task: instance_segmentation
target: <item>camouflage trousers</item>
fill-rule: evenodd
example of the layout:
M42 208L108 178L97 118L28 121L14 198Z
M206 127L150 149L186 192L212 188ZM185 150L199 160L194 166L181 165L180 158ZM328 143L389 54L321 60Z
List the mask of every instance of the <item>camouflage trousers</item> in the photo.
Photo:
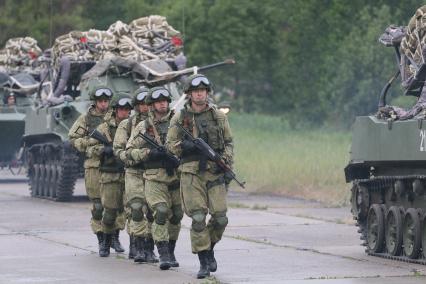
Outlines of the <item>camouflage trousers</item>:
M126 215L124 211L124 203L123 199L124 193L124 174L120 173L110 173L102 172L100 180L100 192L103 211L101 223L103 232L109 234L113 233L117 230L124 230L126 221Z
M128 234L134 236L139 237L150 238L152 237L151 232L152 218L147 205L145 195L144 187L143 170L127 169L125 173L125 199L126 209L125 209L128 214ZM136 203L140 203L141 207L140 209L132 209L135 210L140 210L139 214L143 214L141 218L137 218L134 216L138 213L133 212L133 216L131 205Z
M194 174L185 172L181 173L181 179L180 188L185 214L192 218L192 223L190 233L192 252L195 253L210 249L211 243L216 243L220 241L228 221L226 214L227 210L226 193L225 184L223 179L223 175L215 175L207 171L202 175ZM206 225L206 218L208 214L212 215Z
M154 221L152 224L152 234L153 238L156 243L162 241L177 240L178 238L181 227L181 221L183 214L180 195L178 186L169 186L165 183L151 180L145 180L145 193L147 202L150 208L154 213Z

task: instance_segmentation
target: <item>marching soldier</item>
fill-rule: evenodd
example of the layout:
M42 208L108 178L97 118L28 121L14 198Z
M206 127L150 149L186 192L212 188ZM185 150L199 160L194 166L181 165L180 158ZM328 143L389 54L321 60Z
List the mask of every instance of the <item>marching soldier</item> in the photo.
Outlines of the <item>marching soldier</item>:
M75 121L68 134L72 145L81 153L85 156L84 169L85 167L85 186L87 195L92 203L92 217L90 222L92 230L97 236L99 246L99 250L103 239L103 235L101 222L103 209L101 202L100 187L99 188L100 173L99 169L100 161L97 157L89 157L87 150L89 138L89 133L98 127L103 121L104 117L109 111L109 106L113 93L111 89L105 86L100 86L92 91L90 94L90 99L94 102L90 107L86 114L83 114Z
M149 107L147 103L147 99L149 88L142 87L135 91L133 101L135 114L127 119L123 120L119 125L116 132L113 145L114 153L125 165L125 200L126 210L129 216L127 229L130 237L129 258L137 262L149 262L153 263L158 261L154 253L154 243L151 232L152 214L148 215L148 219L144 216L148 209L146 203L144 191L143 169L143 163L136 164L127 159L125 151L127 143L131 135L137 124L148 117Z
M173 112L168 108L171 101L171 96L168 90L163 87L156 87L150 89L148 98L151 108L150 116L136 127L133 134L127 145L126 149L127 157L136 163L143 163L144 166L145 192L147 203L154 213L154 221L152 225L152 234L158 250L160 259L160 270L166 270L170 268L179 266L174 254L177 239L179 235L183 214L179 190L179 180L176 171L178 164L178 160L172 155L166 152L164 145ZM148 138L142 138L141 135L146 135ZM155 142L149 144L148 139Z
M105 117L105 122L99 125L97 129L100 134L101 138L93 136L89 141L89 147L88 151L93 157L97 157L100 161L100 170L101 174L100 179L96 182L100 182L100 192L103 209L101 224L102 224L103 240L99 254L102 257L109 256L114 240L118 242L119 231L124 229L125 223L124 204L123 200L124 190L124 166L122 162L114 156L112 143L118 126L121 121L128 118L132 107L131 99L123 97L116 99L112 106L113 110L110 116Z
M180 171L181 177L180 189L185 212L192 220L190 234L193 253L197 253L200 261L200 269L196 278L205 278L218 269L213 249L220 240L225 229L228 224L225 181L225 174L214 162L209 160L199 152L193 141L184 135L183 131L176 125L179 124L195 137L201 138L215 151L220 154L227 165L231 166L233 161L233 141L229 124L226 115L208 102L208 97L211 90L211 85L207 77L197 74L189 77L184 90L189 98L183 109L174 116L171 122L167 138L167 147L170 151L181 159ZM206 224L207 213L212 216Z

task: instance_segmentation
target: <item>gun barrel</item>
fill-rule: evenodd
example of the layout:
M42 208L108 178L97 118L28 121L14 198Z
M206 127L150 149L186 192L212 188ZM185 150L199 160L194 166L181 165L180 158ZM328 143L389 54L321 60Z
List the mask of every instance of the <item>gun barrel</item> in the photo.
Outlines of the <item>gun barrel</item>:
M203 71L214 68L222 66L227 65L235 64L236 63L234 59L227 59L221 62L216 63L203 66L199 67L198 70L199 71Z

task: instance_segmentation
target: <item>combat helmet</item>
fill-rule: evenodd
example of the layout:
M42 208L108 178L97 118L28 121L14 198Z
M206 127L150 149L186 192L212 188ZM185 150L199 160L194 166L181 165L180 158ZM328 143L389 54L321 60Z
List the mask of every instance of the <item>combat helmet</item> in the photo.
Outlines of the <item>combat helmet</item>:
M189 76L186 81L184 87L184 92L187 93L193 90L200 89L207 89L208 92L212 91L211 90L211 84L207 77L205 75L201 74L194 74L190 76Z
M113 92L109 87L105 86L98 86L98 87L92 90L89 95L91 100L94 101L103 98L110 100L113 98Z
M132 99L130 95L127 93L119 93L113 97L111 105L113 109L117 109L119 107L133 109Z
M158 86L160 87L155 87L150 89L148 93L148 98L147 96L146 103L148 104L152 104L157 101L159 101L163 99L166 99L170 104L171 100L171 95L169 91L164 87Z
M133 97L132 102L134 106L139 103L143 103L148 104L147 101L149 90L149 88L143 86L139 88L133 93Z

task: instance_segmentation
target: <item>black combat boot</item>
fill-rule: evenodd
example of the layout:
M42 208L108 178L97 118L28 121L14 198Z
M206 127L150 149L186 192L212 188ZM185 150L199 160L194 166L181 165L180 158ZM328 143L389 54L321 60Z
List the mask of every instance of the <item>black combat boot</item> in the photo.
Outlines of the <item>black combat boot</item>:
M208 250L206 250L198 252L198 256L200 263L200 268L197 274L197 278L200 279L202 279L210 276L210 273L208 259Z
M169 240L169 249L170 261L171 267L179 267L179 264L176 259L174 253L176 244L176 240Z
M135 237L136 251L136 255L133 261L139 263L146 262L146 258L144 248L145 239L143 237L137 236L139 237Z
M209 268L210 272L215 272L217 269L217 264L216 260L214 256L214 250L213 250L216 243L213 243L212 241L210 250L208 252L208 260Z
M103 232L100 232L96 233L96 234L98 241L98 249L100 252L103 241Z
M116 230L115 234L112 235L112 242L111 246L116 252L120 252L120 253L125 251L120 242L119 238L119 234L120 230Z
M134 258L136 254L136 249L135 238L132 236L130 236L129 252L128 257L130 259L134 259Z
M99 251L99 256L102 257L108 257L110 254L110 250L112 239L112 234L108 234L104 233L103 236L102 246L101 247Z
M156 244L159 255L159 259L160 269L163 270L168 270L171 266L170 259L168 242L166 241L161 241Z
M146 261L149 263L158 263L159 261L154 252L154 241L152 237L149 237L145 239L144 246L144 250L146 258Z

